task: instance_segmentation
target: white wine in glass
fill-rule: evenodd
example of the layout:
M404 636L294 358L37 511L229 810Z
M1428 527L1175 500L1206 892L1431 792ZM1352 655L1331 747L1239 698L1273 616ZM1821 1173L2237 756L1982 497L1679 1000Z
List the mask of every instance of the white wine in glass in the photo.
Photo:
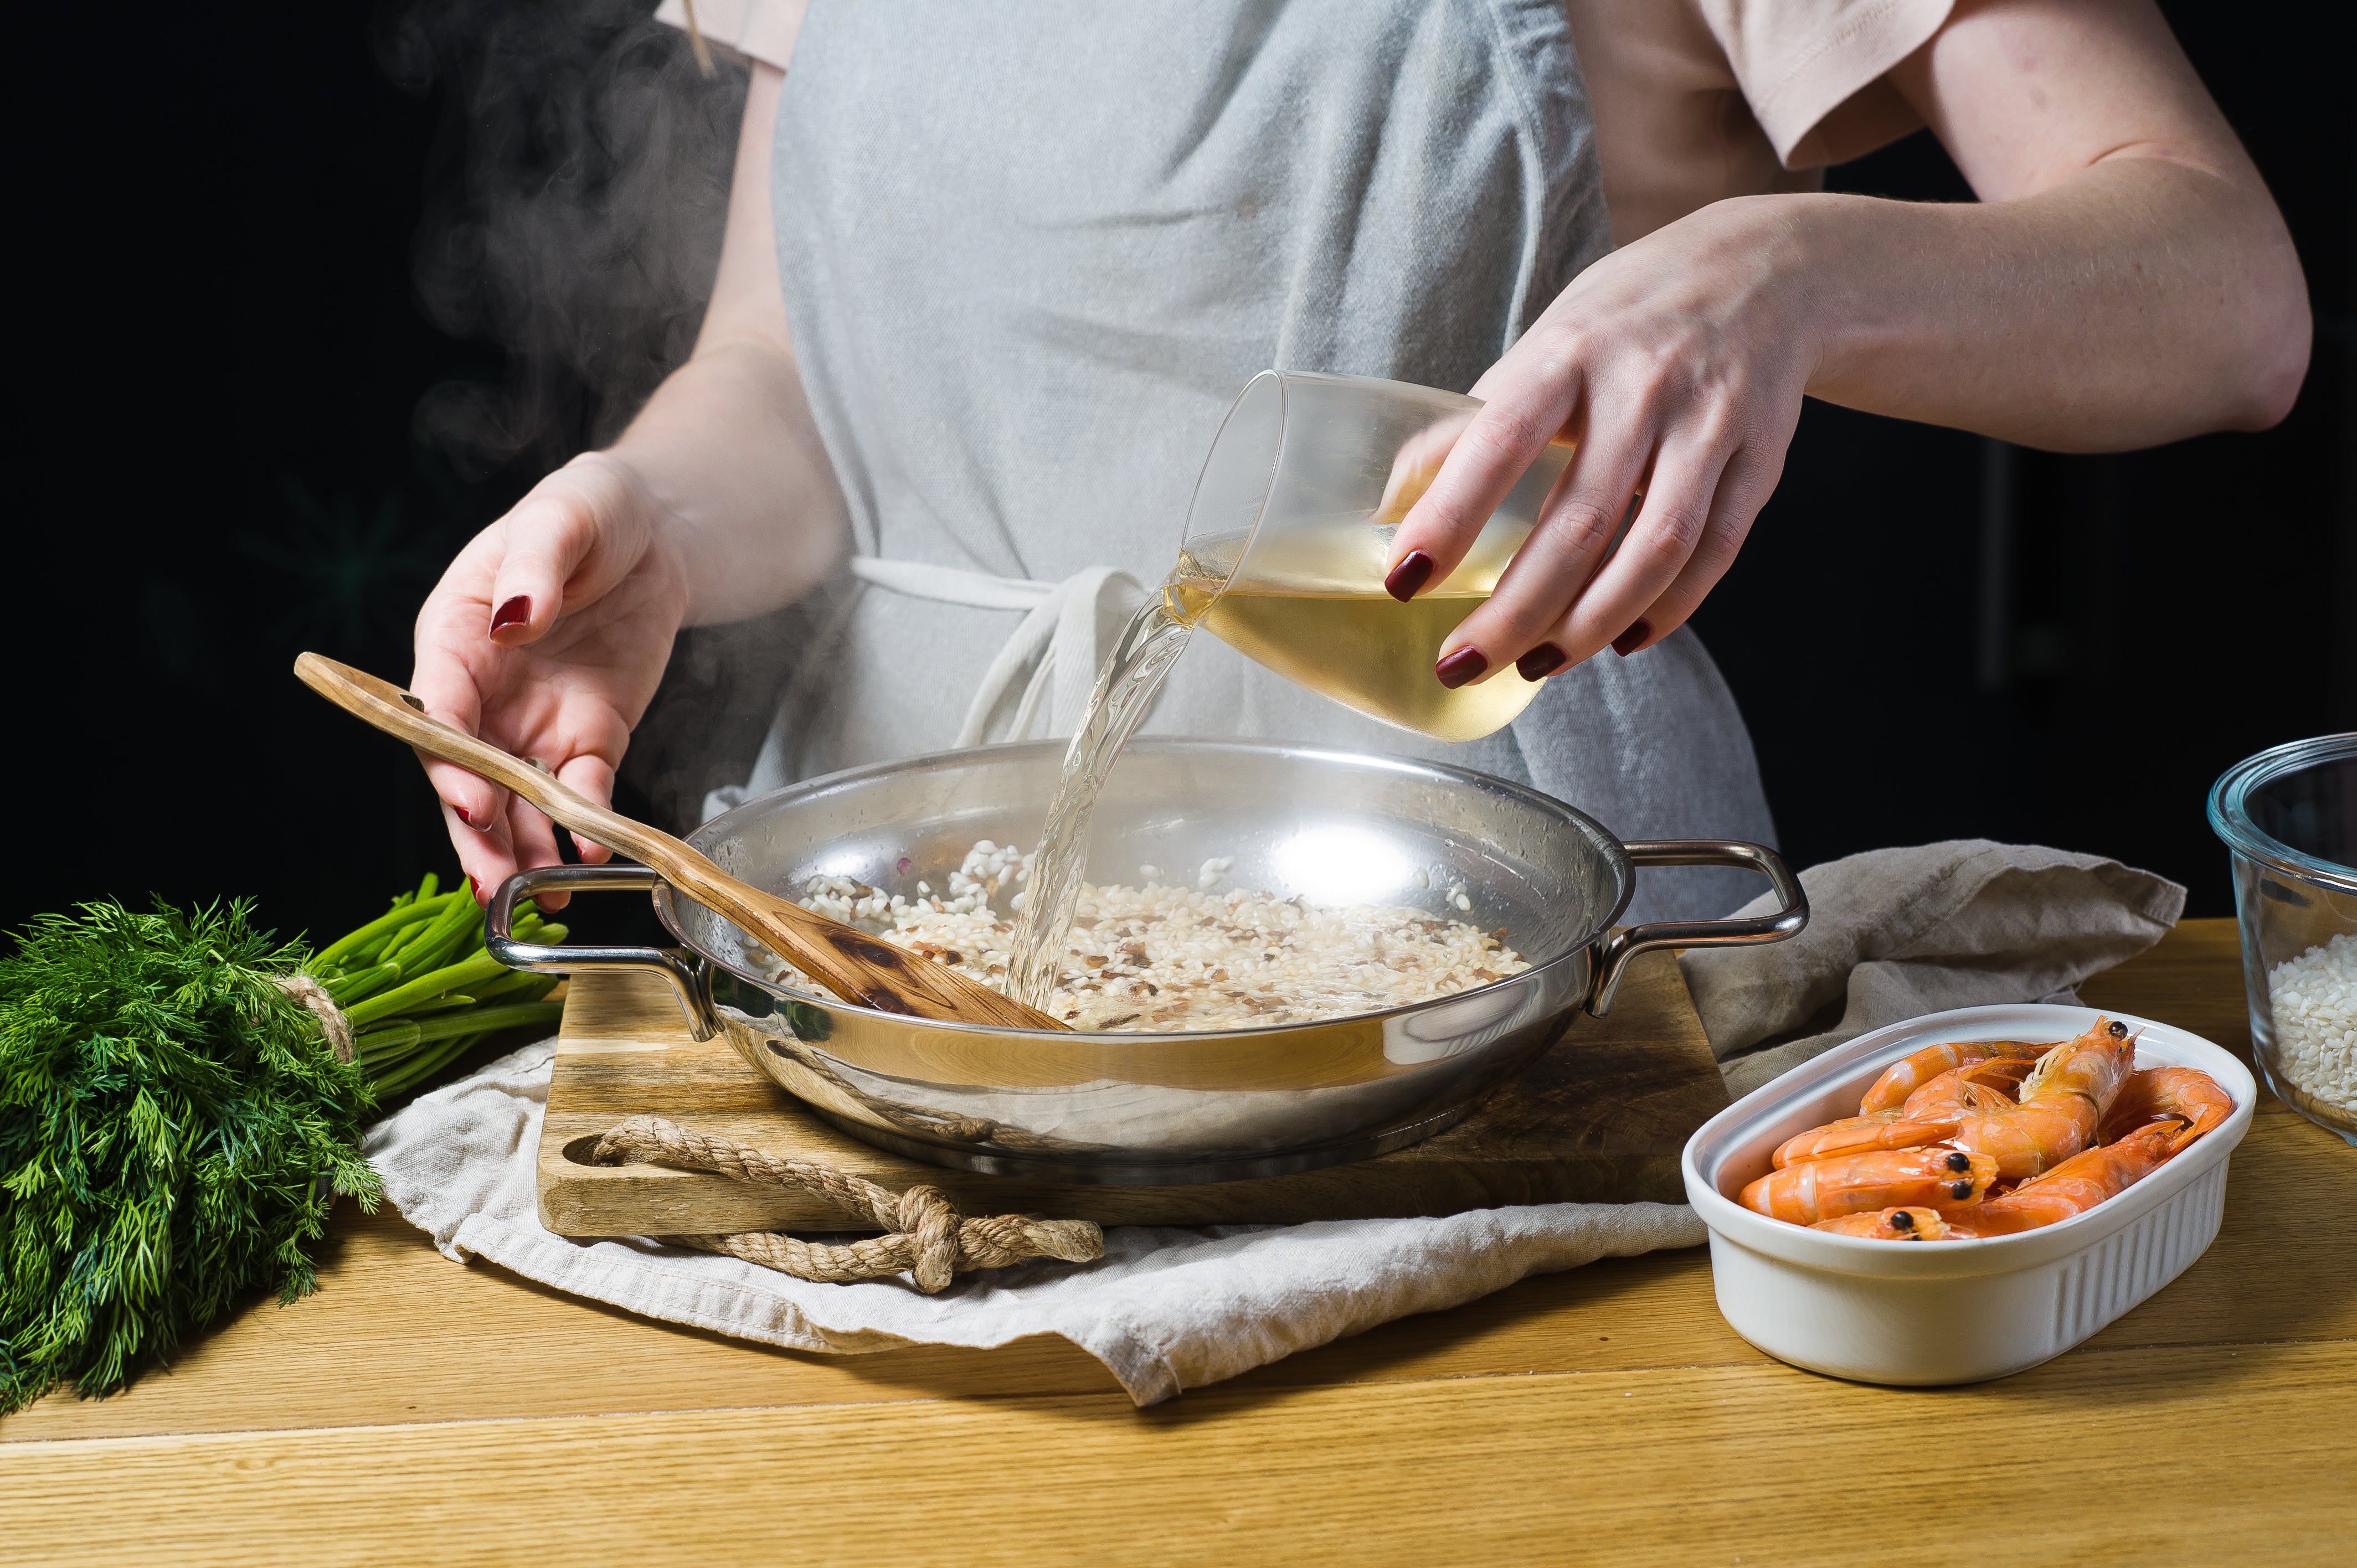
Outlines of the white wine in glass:
M1441 685L1433 670L1444 640L1488 597L1530 527L1493 521L1452 575L1405 604L1392 598L1381 584L1394 527L1361 520L1289 529L1246 553L1254 536L1244 532L1189 541L1164 590L1171 616L1207 631L1279 674L1379 720L1446 741L1462 742L1491 734L1518 715L1541 688L1508 665L1483 682L1452 690Z

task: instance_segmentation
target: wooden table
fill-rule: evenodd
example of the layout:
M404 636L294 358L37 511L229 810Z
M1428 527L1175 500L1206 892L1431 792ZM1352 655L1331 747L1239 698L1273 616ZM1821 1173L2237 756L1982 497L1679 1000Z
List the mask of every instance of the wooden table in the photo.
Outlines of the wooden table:
M703 1563L1274 1563L2336 1562L2357 1556L2357 1152L2269 1101L2233 1160L2223 1230L2208 1254L2171 1287L2073 1353L2022 1375L1967 1389L1901 1391L1847 1384L1781 1366L1735 1337L1716 1311L1704 1250L1609 1262L1528 1282L1453 1312L1405 1320L1138 1412L1093 1360L1058 1338L987 1352L920 1348L841 1359L772 1350L638 1320L439 1254L396 1219L348 1217L315 1298L254 1307L113 1401L53 1397L1 1426L0 1561L156 1563L582 1562L694 1552ZM2083 990L2088 1002L2162 1018L2248 1049L2233 923L2198 920Z

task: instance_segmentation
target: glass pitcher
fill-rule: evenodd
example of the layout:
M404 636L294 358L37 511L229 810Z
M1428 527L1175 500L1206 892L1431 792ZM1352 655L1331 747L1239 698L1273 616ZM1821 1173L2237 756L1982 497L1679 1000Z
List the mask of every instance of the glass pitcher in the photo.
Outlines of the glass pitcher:
M1273 671L1368 715L1444 741L1469 741L1501 729L1528 705L1540 687L1508 665L1479 683L1449 691L1434 675L1442 641L1491 595L1573 452L1570 442L1553 441L1497 509L1458 569L1406 604L1389 596L1382 581L1394 532L1481 403L1459 394L1379 379L1268 371L1254 378L1229 410L1206 458L1189 510L1179 559L1164 590L1167 609L1183 623L1202 628Z

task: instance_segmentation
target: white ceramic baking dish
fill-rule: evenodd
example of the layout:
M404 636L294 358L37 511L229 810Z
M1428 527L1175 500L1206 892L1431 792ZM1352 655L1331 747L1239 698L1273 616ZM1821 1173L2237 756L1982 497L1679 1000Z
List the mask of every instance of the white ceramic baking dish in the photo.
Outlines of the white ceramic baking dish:
M1984 1380L2031 1368L2072 1348L2159 1290L2203 1252L2220 1227L2228 1157L2249 1126L2257 1090L2248 1069L2225 1050L2180 1028L2112 1013L2136 1031L2138 1066L2193 1066L2212 1075L2235 1101L2233 1116L2147 1178L2085 1213L2042 1230L1987 1240L1907 1243L1827 1234L1760 1216L1734 1200L1786 1137L1856 1112L1863 1092L1889 1065L1926 1044L1976 1039L2064 1040L2086 1032L2098 1015L2094 1009L2036 1004L1975 1007L1927 1015L1871 1033L1787 1073L1712 1118L1686 1144L1682 1161L1687 1196L1709 1228L1716 1297L1727 1322L1748 1341L1786 1362L1842 1378L1884 1384L1934 1385Z

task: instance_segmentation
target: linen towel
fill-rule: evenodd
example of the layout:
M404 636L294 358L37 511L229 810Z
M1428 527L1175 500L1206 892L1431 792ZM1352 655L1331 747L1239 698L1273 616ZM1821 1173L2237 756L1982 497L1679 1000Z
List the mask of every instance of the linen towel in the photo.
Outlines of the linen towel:
M2184 908L2183 886L2108 859L2042 847L1965 840L1874 851L1824 864L1800 875L1813 914L1804 931L1779 944L1685 951L1680 964L1732 1097L1738 1098L1801 1063L1875 1028L1921 1015L1964 1006L2040 1000L2073 1003L2076 983L2148 948L2173 926ZM1771 894L1747 905L1738 914L1765 915L1777 907Z
M1063 1336L1101 1359L1141 1406L1404 1316L1457 1305L1534 1274L1705 1240L1706 1230L1686 1205L1544 1205L1480 1210L1444 1218L1200 1228L1120 1227L1106 1231L1104 1258L1083 1265L1042 1261L966 1275L931 1297L900 1277L844 1285L802 1282L730 1257L667 1248L639 1238L581 1242L550 1234L537 1221L533 1169L554 1044L543 1041L421 1098L371 1129L365 1146L396 1208L456 1261L481 1258L543 1283L658 1318L802 1350L861 1353L917 1342L989 1348L1043 1332ZM1707 1032L1735 1094L1858 1033L1921 1011L2047 996L2151 944L2176 918L2184 891L2165 880L2088 855L1972 842L1869 853L1804 872L1813 918L1803 935L1773 946L1689 953L1684 961Z
M513 1052L475 1075L425 1096L371 1130L366 1145L394 1206L455 1261L479 1257L544 1283L662 1319L805 1351L870 1352L914 1342L989 1348L1040 1333L1062 1335L1101 1359L1141 1406L1403 1316L1455 1306L1534 1273L1572 1268L1599 1258L1700 1244L1706 1233L1686 1205L1527 1205L1433 1219L1325 1222L1289 1226L1119 1227L1106 1231L1104 1258L1086 1264L1039 1262L965 1274L930 1297L901 1277L842 1285L804 1282L730 1257L662 1247L638 1238L581 1242L550 1234L536 1220L533 1166L554 1046L547 1041Z

